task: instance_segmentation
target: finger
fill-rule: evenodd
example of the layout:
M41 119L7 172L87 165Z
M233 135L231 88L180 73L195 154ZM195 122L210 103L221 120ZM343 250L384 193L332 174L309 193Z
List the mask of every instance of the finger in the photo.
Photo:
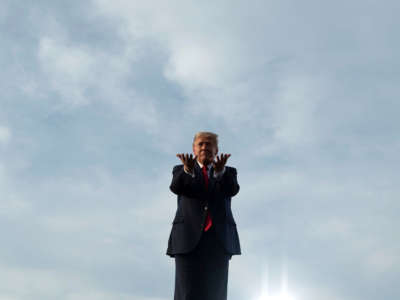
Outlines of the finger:
M228 160L229 156L229 155L230 154L225 154L224 157L225 164L227 160Z
M223 155L222 162L223 165L227 164L226 163L226 155Z
M181 161L184 165L184 159L183 154L177 154L177 156Z
M226 162L226 155L225 154L221 154L221 164L224 166Z

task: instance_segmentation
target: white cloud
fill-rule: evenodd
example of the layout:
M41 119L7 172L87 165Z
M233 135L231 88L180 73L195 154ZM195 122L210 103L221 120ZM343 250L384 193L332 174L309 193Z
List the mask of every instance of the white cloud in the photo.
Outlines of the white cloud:
M86 95L88 89L92 87L102 74L98 73L101 61L108 61L107 58L92 52L88 49L74 45L68 45L64 40L47 37L42 37L39 44L38 55L43 68L47 75L53 89L58 92L64 101L74 106L88 104L92 100Z
M89 101L84 94L90 80L94 78L93 69L93 60L91 56L82 49L71 47L61 44L57 41L49 38L42 38L39 45L39 57L44 68L55 90L59 92L67 101L73 105L79 105L88 103Z
M87 282L82 275L78 276L67 272L59 272L58 270L46 269L38 269L26 267L27 268L17 268L6 265L5 266L2 261L0 274L0 278L3 283L0 293L0 298L3 299L3 297L12 299L25 300L31 299L31 294L39 294L46 295L46 299L50 299L50 297L56 297L71 288L78 288L82 289Z
M301 145L308 144L315 142L317 125L315 118L316 109L320 101L320 95L321 83L315 78L307 78L307 74L296 78L288 78L281 82L281 87L277 97L278 101L274 110L274 124L276 128L275 134L275 138L280 142L291 144Z
M41 39L39 47L39 57L45 65L49 65L55 72L61 72L70 79L77 78L77 80L87 77L91 72L91 68L93 68L93 58L87 52L80 48L68 46L48 37L45 37Z
M74 43L61 35L60 38L45 37L41 38L38 51L38 56L47 78L51 85L50 87L45 86L45 82L41 82L42 88L57 92L60 97L55 105L60 102L72 107L77 107L98 102L107 103L112 111L118 114L125 120L150 132L155 132L159 126L158 121L158 112L154 101L151 97L142 95L132 87L124 87L125 83L132 74L131 65L137 59L137 55L134 51L135 46L127 47L122 54L110 54L85 44L81 45Z
M66 296L65 300L113 300L117 299L124 300L166 300L166 298L142 297L126 293L118 293L100 292L97 290L92 290L94 291L89 291L75 292L71 293Z
M221 76L222 66L221 56L207 42L203 43L194 44L190 41L186 41L172 51L171 56L165 70L165 76L169 79L178 82L185 87L191 89L195 89L201 87L219 87L222 83L219 77Z
M371 277L387 272L396 272L400 271L400 264L399 249L389 249L380 247L382 248L377 249L368 255L367 260L367 264L369 268L369 274L375 274Z
M220 23L217 29L213 26L212 21L218 22L220 14L223 14L224 6L217 4L211 12L208 6L192 2L178 3L181 5L166 5L161 2L156 2L160 9L154 10L154 3L143 4L139 1L118 1L111 4L106 1L95 1L100 13L123 21L127 29L125 39L126 44L136 43L139 38L149 38L155 40L169 55L164 67L164 74L166 78L177 83L188 92L200 92L204 95L202 89L231 87L230 83L237 78L240 70L246 68L247 59L242 56L242 47L240 41L228 24ZM204 18L199 18L202 12L206 14Z
M0 162L0 215L7 218L16 219L20 217L25 213L29 212L31 207L30 202L26 200L19 190L14 188L14 183L12 178L7 174L7 170L5 166Z
M11 130L7 127L3 126L0 125L0 144L7 144L10 140L12 136Z
M111 292L104 290L93 282L91 278L78 271L64 270L25 268L15 268L5 265L1 265L0 278L3 284L0 293L0 299L9 300L31 300L33 295L42 295L41 299L80 300L112 300L116 299L127 300L165 300L164 298L142 297L127 293Z

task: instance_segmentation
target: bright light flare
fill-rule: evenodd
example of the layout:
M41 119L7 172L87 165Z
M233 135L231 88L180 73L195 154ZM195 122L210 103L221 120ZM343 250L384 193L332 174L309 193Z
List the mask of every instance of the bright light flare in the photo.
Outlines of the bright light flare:
M259 300L301 300L297 297L294 297L289 291L288 278L288 274L287 270L286 265L284 265L282 273L281 282L281 286L279 290L274 289L274 291L271 291L269 284L268 271L268 269L265 270L262 277L262 282L261 291L259 295L257 295L256 299Z
M279 292L281 293L269 295L264 293L261 297L258 298L258 300L299 300L293 297L293 296L286 292Z
M279 293L279 294L268 296L264 299L259 299L262 300L296 300L296 299L287 293Z

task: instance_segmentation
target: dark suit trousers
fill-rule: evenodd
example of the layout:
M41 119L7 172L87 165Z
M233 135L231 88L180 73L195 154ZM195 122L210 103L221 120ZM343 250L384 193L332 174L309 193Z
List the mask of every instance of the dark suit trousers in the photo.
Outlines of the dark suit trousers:
M221 243L218 239L212 226L207 232L203 232L202 236L198 245L192 252L185 254L179 254L175 255L176 272L175 275L175 291L174 300L227 300L227 294L228 272L230 254L227 254Z

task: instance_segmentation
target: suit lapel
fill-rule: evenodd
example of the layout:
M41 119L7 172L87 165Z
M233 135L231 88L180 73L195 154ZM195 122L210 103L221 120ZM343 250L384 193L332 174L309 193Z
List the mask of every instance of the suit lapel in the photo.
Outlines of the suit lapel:
M208 190L211 191L213 190L215 185L216 181L214 177L214 169L215 168L211 167L209 178Z
M200 179L202 186L205 186L205 183L203 175L202 170L198 163L196 161L195 165L195 169L194 167L195 172L195 176L199 178L200 178Z

